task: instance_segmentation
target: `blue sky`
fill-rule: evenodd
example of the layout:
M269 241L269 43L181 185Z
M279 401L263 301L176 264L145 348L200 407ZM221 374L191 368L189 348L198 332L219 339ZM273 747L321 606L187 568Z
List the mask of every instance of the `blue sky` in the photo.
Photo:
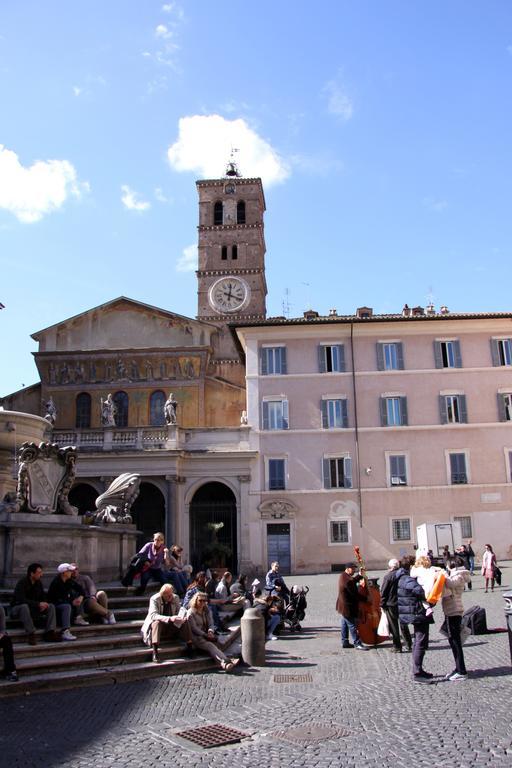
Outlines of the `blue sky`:
M238 161L243 176L263 175L266 199L268 313L299 315L309 306L325 314L333 307L343 314L367 304L379 312L399 311L403 305L445 304L453 311L510 311L512 201L512 4L506 0L429 0L345 0L241 2L106 0L5 0L0 5L0 300L6 307L0 313L0 395L37 381L30 333L123 294L192 317L196 312L195 252L197 216L195 179L222 176L231 146L239 147Z

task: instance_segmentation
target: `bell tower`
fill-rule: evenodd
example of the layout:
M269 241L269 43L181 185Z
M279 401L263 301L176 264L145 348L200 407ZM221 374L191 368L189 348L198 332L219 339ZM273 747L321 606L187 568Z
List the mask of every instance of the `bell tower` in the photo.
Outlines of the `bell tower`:
M196 182L199 200L198 253L198 319L224 325L239 320L255 320L264 319L266 315L265 247L263 218L265 209L265 202L261 178L241 178L234 162L229 162L224 178L213 180L201 180Z

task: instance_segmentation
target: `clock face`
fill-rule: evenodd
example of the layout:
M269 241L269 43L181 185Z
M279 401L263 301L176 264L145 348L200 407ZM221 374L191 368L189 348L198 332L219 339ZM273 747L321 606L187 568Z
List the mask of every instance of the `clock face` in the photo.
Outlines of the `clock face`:
M248 285L241 279L237 277L223 277L215 282L211 287L209 291L209 300L212 307L221 313L232 312L238 311L247 305L250 295L250 291Z

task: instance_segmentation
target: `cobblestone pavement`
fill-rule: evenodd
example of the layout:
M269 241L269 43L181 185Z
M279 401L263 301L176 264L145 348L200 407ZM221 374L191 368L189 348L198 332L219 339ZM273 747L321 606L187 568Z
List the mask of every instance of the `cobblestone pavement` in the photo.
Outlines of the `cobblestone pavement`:
M470 679L451 684L442 678L454 668L450 649L437 630L443 620L438 606L425 666L436 675L435 685L418 685L410 679L411 654L390 654L388 642L364 653L340 648L338 618L333 609L338 575L327 574L299 578L310 586L307 615L301 635L288 635L268 644L267 666L259 669L243 668L232 676L214 672L44 694L0 701L0 764L15 768L92 768L210 766L217 768L232 766L311 767L366 766L374 768L444 765L473 768L512 766L512 735L510 727L511 668L507 633L471 637L464 648ZM242 731L247 737L235 745L202 749L178 735L182 730L214 723ZM510 582L512 563L504 570L504 587L484 595L481 577L475 576L473 591L464 594L465 607L479 603L487 609L488 627L505 627L502 593ZM279 676L293 676L284 682L277 682Z

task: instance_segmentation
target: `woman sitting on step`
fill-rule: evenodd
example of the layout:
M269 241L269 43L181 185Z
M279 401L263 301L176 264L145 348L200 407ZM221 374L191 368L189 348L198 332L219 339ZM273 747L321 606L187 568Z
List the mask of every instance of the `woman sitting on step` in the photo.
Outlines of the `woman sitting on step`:
M144 642L152 647L153 653L152 660L155 664L160 662L159 647L161 640L173 640L177 638L185 642L187 647L186 652L189 657L193 654L193 646L190 626L185 616L180 615L180 602L171 584L163 584L159 592L150 597L148 613L141 629Z
M208 599L206 594L202 592L197 592L191 599L189 604L190 606L187 612L187 617L192 635L192 640L195 647L211 656L224 671L230 672L238 662L238 659L230 659L219 649L215 643L215 634L212 616L208 606Z

